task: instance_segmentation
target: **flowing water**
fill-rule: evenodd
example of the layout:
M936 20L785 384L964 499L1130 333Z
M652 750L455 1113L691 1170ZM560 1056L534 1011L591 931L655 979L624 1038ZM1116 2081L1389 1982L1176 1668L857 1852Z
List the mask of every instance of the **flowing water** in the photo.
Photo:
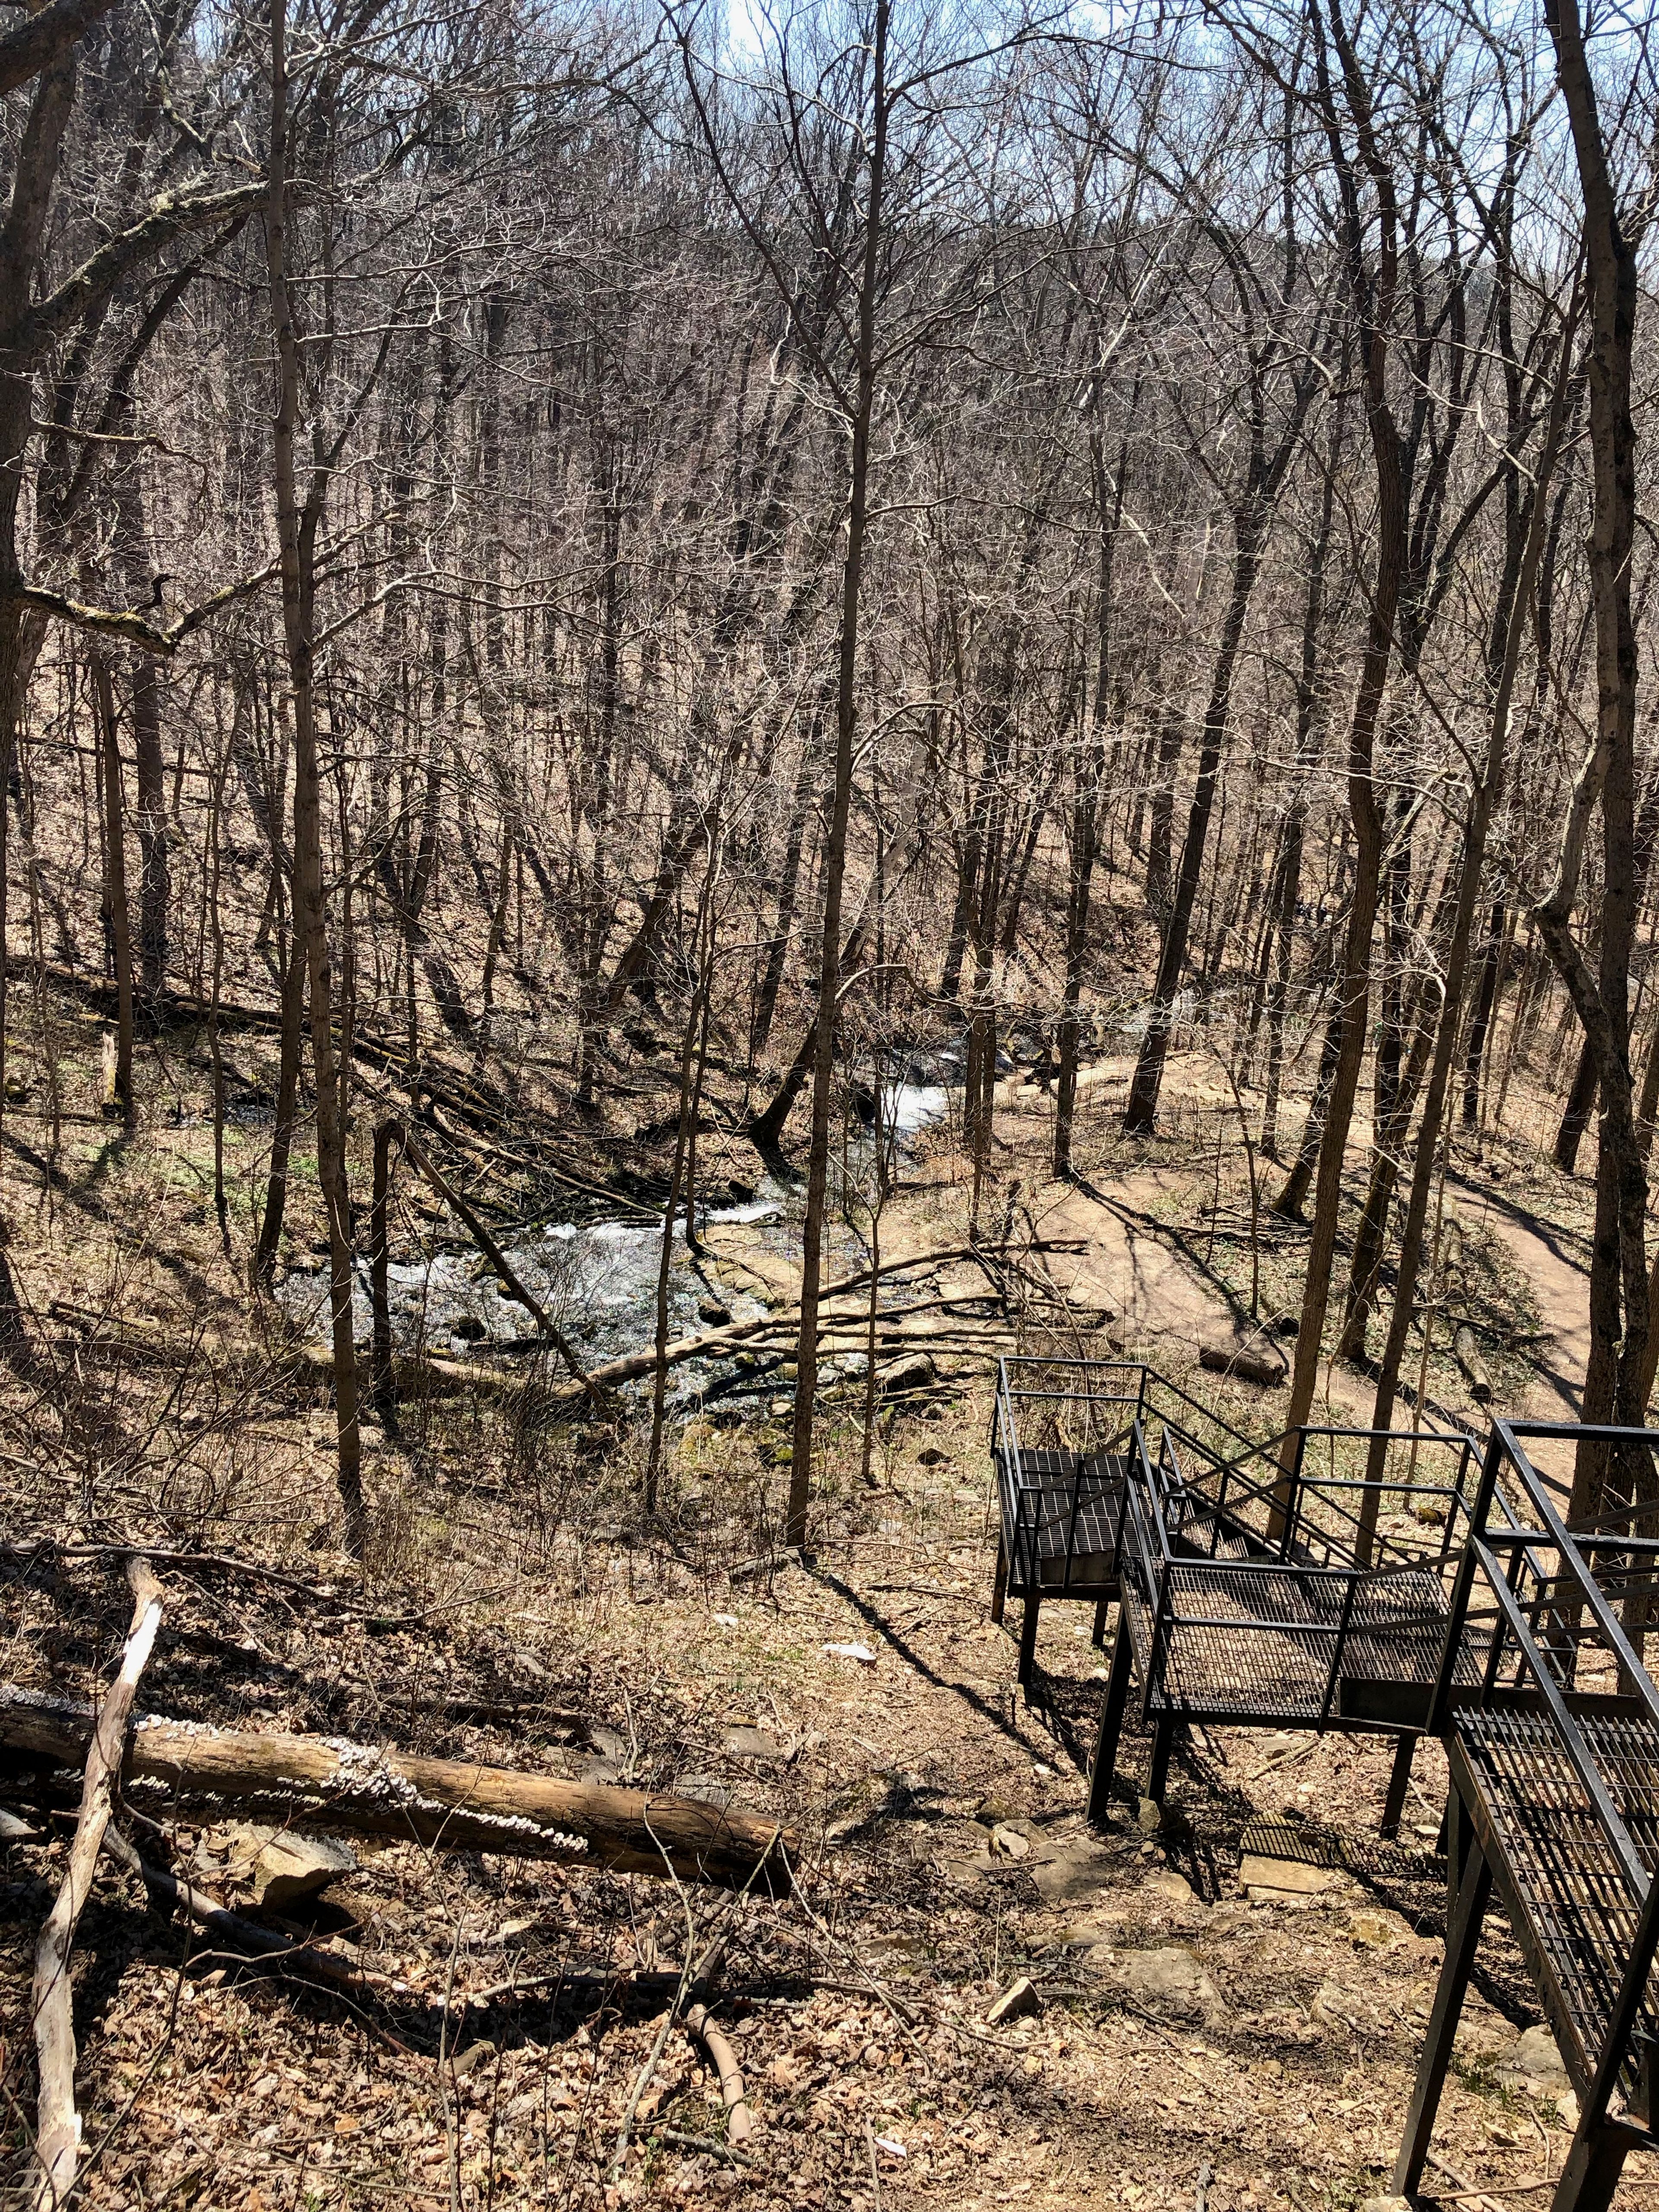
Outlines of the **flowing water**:
M509 1264L589 1366L649 1345L653 1334L663 1237L662 1218L637 1217L584 1223L553 1222L495 1234ZM535 1319L504 1291L490 1266L454 1223L437 1229L430 1253L387 1266L393 1347L499 1364L538 1348ZM733 1321L763 1318L769 1308L762 1299L700 1270L685 1247L683 1216L678 1219L668 1285L671 1340L711 1325L698 1310L711 1304L725 1309ZM799 1257L801 1194L767 1176L750 1201L699 1213L699 1226L746 1226L760 1247L787 1260ZM884 1096L882 1118L907 1146L947 1115L952 1093L948 1081L907 1079ZM279 1287L278 1296L293 1322L316 1341L329 1334L327 1262L317 1258L294 1267ZM360 1261L354 1295L354 1329L361 1345L370 1340L371 1310L367 1263ZM685 1373L675 1383L678 1392L696 1395L705 1378ZM843 1371L856 1371L863 1363L852 1354L838 1362ZM911 1075L933 1073L912 1063Z

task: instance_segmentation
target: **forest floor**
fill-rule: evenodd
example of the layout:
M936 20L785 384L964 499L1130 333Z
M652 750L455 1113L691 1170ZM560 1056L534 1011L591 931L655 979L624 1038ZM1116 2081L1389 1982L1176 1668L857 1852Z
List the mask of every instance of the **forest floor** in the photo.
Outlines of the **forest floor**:
M106 1867L76 1946L87 2203L116 2212L665 2203L901 2212L912 2206L1348 2212L1386 2188L1441 1952L1444 1883L1432 1855L1445 1784L1438 1749L1420 1751L1401 1844L1376 1840L1389 1747L1365 1738L1201 1731L1176 1759L1162 1818L1126 1791L1104 1835L1085 1828L1083 1780L1104 1671L1087 1606L1044 1607L1034 1702L1018 1694L1012 1635L990 1624L989 1360L1018 1330L994 1316L951 1334L936 1388L885 1415L863 1480L856 1407L830 1407L810 1553L776 1555L784 1401L760 1418L680 1426L660 1518L637 1518L638 1431L598 1438L550 1422L531 1391L426 1401L368 1454L374 1532L364 1594L337 1553L324 1402L247 1365L244 1294L221 1250L183 1111L115 1155L94 1119L48 1163L26 1121L9 1123L7 1176L34 1177L9 1253L38 1321L34 1381L14 1370L1 1462L12 1525L114 1542L122 1530L263 1562L291 1579L164 1565L168 1607L140 1708L240 1726L347 1735L525 1770L689 1788L794 1824L803 1838L797 1895L777 1902L477 1855L371 1847L295 1927L383 1981L348 1999L224 1957ZM1247 1165L1220 1113L1133 1147L1110 1133L1127 1063L1105 1063L1089 1094L1075 1184L1046 1178L1047 1102L1010 1085L985 1212L1029 1209L1056 1293L1089 1341L1194 1382L1203 1344L1252 1328ZM1583 1372L1586 1182L1559 1176L1528 1133L1459 1163L1444 1199L1465 1229L1455 1309L1480 1319L1502 1410L1561 1418ZM1541 2203L1571 2136L1571 2099L1516 2047L1540 2012L1519 1954L1497 1917L1490 1923L1437 2131L1432 2189L1460 2206ZM3 1600L10 1679L89 1692L107 1676L129 1611L114 1559L58 1557L15 1576ZM3 1905L4 2075L12 2188L25 2188L33 2082L27 1999L33 1942L65 1862L72 1791L10 1853ZM646 2078L620 2161L618 2127L665 2021L665 1982L724 1927L730 1936L713 2002L740 2057L757 2126L741 2164L727 2155L713 2076L678 2029ZM965 1172L944 1135L918 1151L882 1227L887 1253L960 1246L969 1200ZM246 1833L151 1803L141 1838L233 1905L249 1896ZM1257 1226L1260 1318L1293 1304L1300 1241L1281 1224ZM775 1254L739 1224L714 1241L710 1279L789 1289ZM1273 1432L1274 1393L1204 1375L1205 1396L1252 1435ZM1426 1369L1430 1404L1475 1420L1457 1367L1438 1350ZM1037 1985L1037 2009L993 2027L988 2010L1021 1973ZM1334 1418L1369 1417L1364 1379L1338 1370L1328 1383ZM1659 2173L1635 2157L1618 2203L1659 2206ZM152 1339L193 1329L187 1382ZM1170 1086L1197 1115L1200 1069L1175 1066ZM52 1301L101 1322L52 1334ZM941 1292L985 1291L970 1268Z

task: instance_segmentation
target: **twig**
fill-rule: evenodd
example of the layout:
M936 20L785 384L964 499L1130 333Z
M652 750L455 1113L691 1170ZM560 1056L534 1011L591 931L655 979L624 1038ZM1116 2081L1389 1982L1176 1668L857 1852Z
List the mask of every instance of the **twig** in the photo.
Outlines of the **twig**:
M145 1562L133 1558L127 1571L136 1604L121 1667L100 1708L87 1753L81 1807L64 1882L38 1940L33 1989L33 2023L40 2070L36 2154L41 2169L33 2197L36 2209L62 2205L73 2190L82 2131L73 2085L76 2054L69 1963L79 1919L86 1905L112 1808L130 1714L138 1681L153 1650L161 1616L163 1591Z
M680 1977L652 2050L636 2075L623 2114L611 2160L610 2179L613 2185L622 2179L635 2110L659 2062L692 1980L696 1929L693 1908L666 1850L661 1852L669 1879L674 1882L686 1920L686 1948ZM711 1946L706 1960L715 1956L714 1947ZM632 1733L631 1708L629 1711L630 1739Z
M1246 1778L1249 1784L1258 1781L1274 1770L1304 1756L1322 1740L1317 1735L1310 1733L1305 1740L1276 1754Z
M1547 2180L1487 2190L1477 2189L1431 2148L1426 2154L1426 2162L1454 2184L1454 2191L1441 2194L1475 2203L1488 2203L1495 2205L1498 2198L1529 2193L1553 2185Z
M663 2140L677 2148L693 2150L720 2157L740 2167L751 2168L757 2165L757 2160L719 2140L665 2126L652 2130Z

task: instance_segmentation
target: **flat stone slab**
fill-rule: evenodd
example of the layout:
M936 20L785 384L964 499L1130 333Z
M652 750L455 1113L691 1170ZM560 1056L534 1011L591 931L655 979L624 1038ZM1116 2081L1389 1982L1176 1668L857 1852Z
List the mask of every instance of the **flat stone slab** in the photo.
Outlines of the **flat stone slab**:
M1332 1889L1340 1878L1335 1870L1310 1865L1299 1861L1269 1858L1249 1853L1240 1861L1239 1882L1254 1899L1259 1892L1267 1898L1310 1898Z
M1194 1954L1183 1947L1171 1946L1145 1951L1127 1951L1100 1945L1085 1954L1087 1963L1101 1973L1103 1978L1155 2012L1214 2024L1225 2017L1228 2009L1224 1997Z
M1500 2057L1497 2069L1498 2079L1505 2087L1540 2099L1553 2100L1571 2089L1571 2081L1548 2027L1540 2024L1524 2032L1513 2047Z
M731 1785L720 1778L706 1774L694 1773L677 1778L674 1787L677 1795L707 1803L721 1811L727 1810L735 1800L736 1793Z
M1044 1902L1052 1906L1087 1905L1107 1887L1120 1863L1119 1854L1091 1838L1082 1838L1030 1863L1031 1875Z

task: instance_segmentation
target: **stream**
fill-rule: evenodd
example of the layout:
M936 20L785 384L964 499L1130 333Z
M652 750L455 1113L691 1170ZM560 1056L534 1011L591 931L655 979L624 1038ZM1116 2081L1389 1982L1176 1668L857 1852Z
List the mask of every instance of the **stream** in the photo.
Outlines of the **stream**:
M662 1218L635 1217L582 1222L555 1221L495 1234L507 1261L589 1366L648 1346L653 1329L663 1232ZM388 1264L389 1308L395 1349L500 1364L541 1347L532 1316L503 1291L492 1268L453 1219L434 1226L430 1253ZM670 1340L719 1323L763 1318L769 1310L766 1301L701 1269L686 1249L681 1215L668 1277ZM748 1227L762 1248L790 1261L799 1255L801 1194L765 1176L750 1200L699 1212L699 1227ZM943 1054L937 1071L911 1063L905 1079L885 1095L883 1114L905 1151L949 1113L952 1095L951 1059ZM329 1333L327 1262L317 1255L295 1262L276 1291L289 1320L312 1340L326 1343ZM693 1362L670 1372L671 1393L681 1402L701 1398L714 1363ZM372 1321L368 1263L359 1257L354 1295L354 1331L361 1346L369 1343ZM842 1374L862 1372L863 1355L848 1354L834 1364Z

